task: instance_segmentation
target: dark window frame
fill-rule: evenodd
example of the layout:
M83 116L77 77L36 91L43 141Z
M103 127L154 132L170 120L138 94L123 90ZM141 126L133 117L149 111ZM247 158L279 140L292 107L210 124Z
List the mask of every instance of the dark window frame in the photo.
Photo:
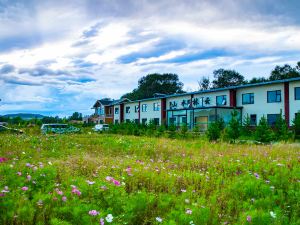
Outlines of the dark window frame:
M157 101L156 103L153 103L153 111L160 111L160 105Z
M114 113L115 114L119 114L119 108L115 108Z
M222 106L227 105L227 95L218 95L220 96L216 96L216 106ZM222 97L222 103L225 98L225 104L220 103L222 104L218 104L218 98Z
M277 120L280 116L280 114L276 114L272 113L274 114L267 114L267 122L269 126L274 126L275 125ZM270 116L275 116L276 117L274 121L272 122L274 123L270 123L269 115Z
M282 101L281 94L281 90L275 90L273 91L267 91L267 103L278 103ZM275 101L270 101L269 96L269 94L274 93L275 91ZM280 99L279 98L279 102L277 99L278 95Z
M257 126L257 114L250 114L250 126ZM255 116L255 122L253 121L251 117L254 116ZM253 124L253 122L254 122L254 123Z
M147 104L142 104L142 112L147 112Z
M250 104L254 104L254 93L245 93L243 94L242 95L242 104L245 105ZM245 102L244 96L247 96L245 95L250 95L249 100L251 101L249 102Z
M147 118L142 118L142 124L145 125L147 124Z
M159 118L153 118L153 123L158 126L160 121L159 122Z
M300 91L300 87L295 87L294 90L294 100L300 100ZM299 90L298 92L299 94L298 98L297 95L297 90Z
M130 114L130 109L131 107L130 106L126 106L125 109L126 114Z

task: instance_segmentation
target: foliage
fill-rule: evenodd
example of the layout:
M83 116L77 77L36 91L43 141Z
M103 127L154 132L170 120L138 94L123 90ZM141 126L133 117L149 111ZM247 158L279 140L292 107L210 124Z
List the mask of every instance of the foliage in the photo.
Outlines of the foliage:
M242 135L247 136L251 136L253 132L253 128L251 127L251 123L249 114L248 114L244 117L242 126L241 131Z
M227 127L225 129L225 133L226 139L231 141L235 142L235 140L239 138L241 134L241 126L240 117L238 113L239 112L235 110L231 112L231 118L229 122Z
M75 112L72 114L73 115L69 117L69 120L74 120L81 121L82 119L82 114L78 112Z
M212 144L202 139L190 140L177 140L92 133L88 134L59 135L55 136L27 135L18 136L10 134L0 135L0 156L6 158L0 162L0 224L64 224L100 224L101 217L105 224L228 224L299 224L299 199L300 189L297 181L300 170L298 160L299 146L285 144L270 146L244 145L221 143Z
M276 66L274 70L272 71L270 76L269 79L270 81L277 80L287 79L291 78L300 77L300 69L298 72L297 67L294 68L287 64L283 65L285 66ZM299 65L299 62L298 63Z
M293 128L296 138L300 137L300 117L299 115L295 117L293 121Z
M289 136L289 132L287 123L286 122L286 121L282 115L282 113L280 113L280 115L277 119L275 125L275 130L274 128L275 134L275 138L278 140L284 140L284 141L288 140Z
M212 80L213 88L222 88L232 86L241 85L245 83L245 79L244 76L237 72L233 70L218 69L213 72L214 78L213 82Z
M225 127L225 125L223 119L218 119L218 120L209 124L206 134L210 142L211 141L216 141L220 138L222 130L223 131Z
M273 140L273 133L269 125L268 124L267 120L264 115L260 120L258 126L256 128L254 136L256 141L258 141L264 143L268 143Z
M133 91L122 96L122 98L127 98L131 100L143 99L148 98L152 98L156 93L163 94L169 94L184 93L182 89L183 87L183 83L179 81L178 75L176 74L160 74L154 73L156 74L150 74L141 78L138 82L138 88L134 89Z
M200 81L198 81L199 89L200 90L209 90L211 86L209 77L202 77Z

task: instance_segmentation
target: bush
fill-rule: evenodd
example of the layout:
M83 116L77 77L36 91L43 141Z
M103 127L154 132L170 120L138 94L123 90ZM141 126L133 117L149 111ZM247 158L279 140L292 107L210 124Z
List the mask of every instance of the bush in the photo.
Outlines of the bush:
M240 120L238 116L238 113L235 109L231 114L231 118L228 124L228 125L225 130L225 138L228 140L235 142L236 139L240 137L241 131L241 127Z
M241 131L242 135L249 136L251 136L253 134L253 130L250 123L250 117L248 114L244 117L242 126Z
M256 141L262 142L263 143L267 143L271 141L272 141L273 137L272 131L270 127L267 122L267 120L264 115L260 120L255 132L254 136Z
M293 121L293 130L296 138L300 138L300 116L296 116L294 120Z
M286 121L283 117L281 113L280 115L281 116L277 118L275 125L275 136L276 140L284 140L284 141L288 140L289 136L288 126L287 125Z
M173 124L169 126L168 129L168 137L171 138L175 138L176 136L176 126Z
M223 119L220 119L210 124L206 133L207 137L208 137L209 141L215 141L219 139L221 135L221 133L224 129L225 126L224 121Z
M181 135L184 139L187 135L188 129L188 128L186 124L185 124L183 125L182 125L180 129Z

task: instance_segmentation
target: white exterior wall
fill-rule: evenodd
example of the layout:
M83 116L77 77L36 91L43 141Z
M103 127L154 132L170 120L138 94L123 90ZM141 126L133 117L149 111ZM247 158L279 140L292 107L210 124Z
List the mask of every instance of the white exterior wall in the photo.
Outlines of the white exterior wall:
M138 112L135 112L135 106L137 106L140 104L137 102L133 103L124 103L124 122L129 119L132 122L134 122L135 119L138 119ZM126 113L126 107L130 107L130 113Z
M120 124L120 105L114 105L113 113L114 117L114 124L116 119L117 120L118 120ZM118 108L119 109L119 113L117 114L115 114L115 109Z
M295 87L300 87L300 81L289 82L289 94L290 112L290 125L292 125L292 121L293 121L295 117L295 113L296 113L300 112L300 100L295 100Z
M226 104L221 106L230 106L230 101L229 90L223 90L225 91L220 91L208 93L195 94L194 97L195 98L201 98L203 97L204 99L208 97L211 100L209 105L205 105L204 103L204 107L207 106L216 106L216 97L219 96L225 95L226 97Z
M283 116L284 114L284 84L282 83L280 84L275 84L265 85L253 87L247 87L238 89L236 93L237 105L243 107L242 112L243 119L247 114L256 114L257 116L257 123L258 125L260 118L264 115L267 119L267 114L278 114L282 111ZM267 92L270 91L274 91L276 90L281 90L281 102L268 103L267 100ZM242 102L242 94L246 94L247 93L254 93L254 104L247 104L243 105Z
M159 118L159 124L161 125L162 120L161 115L161 99L157 99L155 100L149 100L141 101L140 104L140 123L142 123L142 119L146 118L147 119L147 123L149 123L150 120L155 118ZM154 111L153 109L153 105L154 103L158 103L160 107L159 106L159 111ZM142 112L142 106L143 104L147 104L147 112Z

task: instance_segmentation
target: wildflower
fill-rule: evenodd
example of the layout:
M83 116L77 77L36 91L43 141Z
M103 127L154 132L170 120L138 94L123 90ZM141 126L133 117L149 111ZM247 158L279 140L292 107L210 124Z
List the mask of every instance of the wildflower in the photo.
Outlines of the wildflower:
M74 186L73 190L72 188L72 193L77 195L80 196L81 194L81 192Z
M23 174L21 172L17 172L17 175L20 176Z
M85 181L90 185L92 185L96 182L92 181L86 180L88 181Z
M56 187L56 191L58 195L63 195L63 192L57 188Z
M8 160L7 158L1 157L0 158L0 163L2 163Z
M57 197L53 197L53 201L57 201Z
M100 187L102 190L107 190L107 187L104 185Z
M252 221L251 215L250 217L248 214L247 219L247 221L250 222Z
M268 184L271 182L268 180L264 181Z
M25 186L21 188L21 190L26 191L28 190L28 187Z
M29 175L27 175L27 180L30 181L31 180L31 176Z
M276 218L276 214L272 211L271 210L270 214L272 218Z
M192 210L191 209L187 209L186 211L186 215L187 214L191 215L192 214Z
M113 182L116 186L120 186L120 181L116 180L113 180Z
M100 213L98 211L94 210L90 210L89 213L89 215L94 216L96 216Z
M193 221L190 221L189 224L191 225L195 225Z
M188 204L190 203L190 200L189 199L185 199L185 203Z
M106 219L107 222L110 223L113 221L113 217L112 214L108 214L105 219Z
M31 167L31 164L30 163L26 163L26 167Z
M186 189L180 189L182 190L180 191L185 193L186 191Z
M108 176L106 178L107 181L112 181L114 179L112 177Z
M37 203L37 204L39 207L43 206L43 201L40 199Z
M260 179L260 178L259 174L255 173L254 172L254 176L258 179Z
M50 165L52 165L52 162L50 161L47 163Z
M156 221L158 221L160 223L163 221L162 218L158 217L156 217Z
M67 201L67 197L65 196L63 196L62 199L63 202L66 202Z
M100 218L100 225L104 225L104 219L102 218Z

